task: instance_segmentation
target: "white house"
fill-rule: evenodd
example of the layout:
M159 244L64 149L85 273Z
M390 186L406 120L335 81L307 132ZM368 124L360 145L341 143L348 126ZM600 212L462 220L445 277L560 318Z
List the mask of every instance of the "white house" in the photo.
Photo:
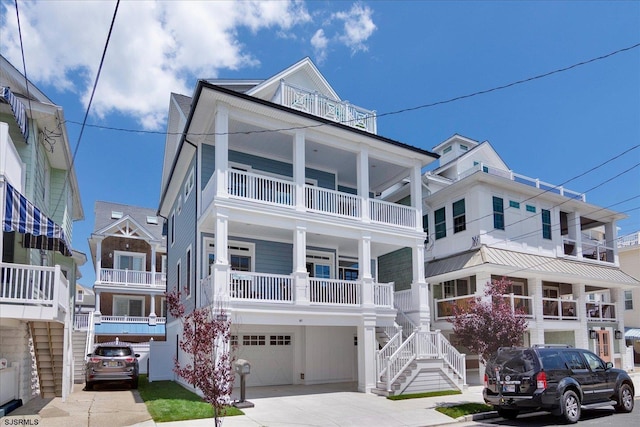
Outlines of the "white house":
M626 216L611 210L588 203L585 195L556 185L518 174L510 169L488 142L480 143L457 134L432 149L440 156L438 168L424 174L425 192L424 201L425 227L428 237L425 247L425 275L431 291L430 308L432 328L442 330L450 339L452 326L448 320L452 314L452 305L464 305L475 296L483 295L486 283L506 276L512 283L511 293L507 295L514 307L523 307L528 319L528 332L525 338L525 344L560 343L593 350L605 360L624 367L625 347L624 334L625 292L640 288L638 281L621 270L616 242L616 222ZM478 369L477 357L467 356L468 369ZM470 376L469 383L478 382L478 376Z
M624 290L624 315L625 335L628 345L633 346L634 360L635 364L640 364L640 287ZM617 244L621 269L638 280L640 280L640 231L623 236L618 239Z
M85 255L72 250L73 221L84 219L62 108L54 103L3 57L0 56L0 217L2 224L0 231L0 358L7 361L7 368L0 370L0 405L26 402L38 391L42 397L67 396L73 383L73 357L70 344L76 281L79 277L78 267L85 262Z
M424 273L423 189L422 170L439 156L416 147L378 135L375 112L342 100L309 59L304 59L266 80L200 80L192 97L171 94L159 214L167 219L167 289L186 289L185 302L190 308L211 305L225 308L231 316L234 344L238 345L237 356L252 363L247 385L310 384L354 381L359 391L400 392L432 388L450 388L464 385L464 356L452 349L440 333L430 332L427 285ZM380 281L380 257L399 250L407 251L411 258L404 275L419 310L399 320L394 302L394 277ZM167 320L167 347L174 354L180 322ZM398 185L406 189L407 197L397 203L385 200ZM397 325L406 325L404 338ZM409 333L414 338L402 344Z

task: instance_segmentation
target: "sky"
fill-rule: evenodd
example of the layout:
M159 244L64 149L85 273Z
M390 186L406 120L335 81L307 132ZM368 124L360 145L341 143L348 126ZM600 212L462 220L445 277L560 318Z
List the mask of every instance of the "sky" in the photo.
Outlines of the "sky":
M380 135L428 150L456 133L480 142L488 140L512 171L585 194L589 203L625 213L629 218L618 222L620 236L640 231L640 1L179 1L18 1L18 14L13 0L0 0L0 52L22 72L22 50L28 78L54 102L63 107L86 219L74 223L73 248L86 254L89 260L81 269L83 285L92 286L95 276L87 241L94 226L94 205L97 200L158 208L167 114L171 92L191 96L199 78L265 79L309 56L341 98L378 113L377 126ZM91 99L99 68L100 73Z

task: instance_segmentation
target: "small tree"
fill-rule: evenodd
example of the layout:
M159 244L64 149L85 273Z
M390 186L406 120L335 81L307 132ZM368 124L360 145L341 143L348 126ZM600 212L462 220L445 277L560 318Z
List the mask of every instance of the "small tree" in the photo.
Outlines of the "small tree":
M168 311L174 317L181 320L183 328L183 333L179 343L179 348L192 357L191 361L181 364L176 356L174 360L174 372L198 388L203 394L205 401L212 405L216 427L221 426L226 407L229 405L235 375L233 369L234 358L231 354L229 346L230 340L230 321L224 310L215 310L210 306L198 308L185 315L185 307L181 300L181 292L177 289L166 294Z
M487 285L485 292L485 298L476 298L469 305L461 307L454 306L454 316L450 321L453 325L453 331L460 344L479 355L483 363L501 347L522 345L524 333L527 327L527 322L524 316L525 312L522 308L516 308L512 310L510 302L502 295L506 294L512 283L505 278L495 280Z

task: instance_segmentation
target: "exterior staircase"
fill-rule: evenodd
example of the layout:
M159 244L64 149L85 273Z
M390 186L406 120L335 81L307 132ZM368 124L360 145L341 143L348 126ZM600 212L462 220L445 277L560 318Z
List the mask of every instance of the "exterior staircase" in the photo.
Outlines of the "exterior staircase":
M64 324L59 322L33 321L30 324L30 330L33 343L34 354L37 368L41 397L45 398L62 397L64 358Z
M85 379L85 363L87 339L88 331L84 330L74 330L73 335L73 347L74 369L74 383L84 383Z

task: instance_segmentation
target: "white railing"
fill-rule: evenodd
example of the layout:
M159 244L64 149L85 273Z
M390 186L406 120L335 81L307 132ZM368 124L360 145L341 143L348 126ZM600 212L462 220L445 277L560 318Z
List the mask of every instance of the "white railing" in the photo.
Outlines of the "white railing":
M292 287L293 281L292 276L250 272L231 272L230 295L231 299L276 302L292 302L293 298L293 291Z
M393 301L394 297L394 282L384 284L382 283L373 283L374 299L374 305L378 306L387 307L393 307L394 305Z
M408 337L412 332L416 330L417 326L407 315L407 314L402 311L398 309L396 321L402 329L403 337Z
M370 199L370 215L371 221L405 227L414 228L416 227L416 211L413 207L391 203L386 201L374 199Z
M638 233L631 234L621 237L617 240L617 247L620 248L624 248L632 246L636 246L640 245L640 232L636 232Z
M305 200L306 208L312 211L326 213L339 216L357 218L361 218L361 197L351 194L309 185L305 185Z
M577 301L572 299L554 298L547 298L542 298L543 312L543 317L547 319L568 320L578 320Z
M357 305L361 305L361 283L356 281L352 281L332 279L327 279L309 278L310 298L311 303L324 304Z
M392 385L402 373L417 357L417 339L416 339L418 332L414 331L396 350L392 355L386 357L383 370L379 374L384 373L384 376L380 375L377 377L381 379L386 379L386 389L389 393L392 389Z
M329 98L316 92L312 92L281 81L280 91L281 101L282 105L301 111L305 112L352 127L364 130L371 133L376 133L376 115L374 111L368 110L352 105L347 102L337 101Z
M475 295L465 295L461 296L439 299L434 299L435 311L435 319L442 319L454 316L455 311L453 307L457 307L461 309L467 308L470 304L474 302L477 296Z
M293 182L257 174L243 171L233 170L228 170L227 175L228 191L230 196L254 200L262 202L276 205L295 206L295 183Z
M595 241L582 241L582 257L600 261L613 262L613 252L614 248L605 245L604 243Z
M516 311L522 313L526 317L533 317L534 312L533 308L533 304L534 298L530 296L519 295L511 293L502 295L509 304L511 308L512 312L516 313Z
M593 302L587 302L586 306L587 312L587 319L593 321L616 321L615 303Z
M558 186L519 174L509 170L505 170L481 163L475 165L471 168L459 174L457 179L460 180L476 172L481 171L488 174L505 178L510 180L546 191L552 193L558 194L569 198L586 202L586 194L566 189L562 186Z
M84 331L88 330L89 322L89 317L93 315L92 314L86 313L82 313L78 314L74 314L74 330L83 331Z
M394 295L394 307L399 310L403 312L410 312L414 310L414 305L412 295L412 289L405 289L407 290L396 291Z
M57 308L61 308L65 312L69 311L68 281L61 273L59 266L52 267L27 265L8 263L0 263L0 303L8 303L29 306L51 307L57 316Z
M92 311L89 315L88 323L86 340L85 349L84 355L86 360L86 355L93 352L94 339L95 333L95 329L94 312Z
M125 316L101 315L101 323L118 323L149 324L149 317L141 316ZM162 317L157 317L155 321L158 324L163 324L166 322L166 318Z
M140 286L149 288L166 289L166 277L164 273L140 271L124 269L120 269L100 268L98 277L100 282L113 285L136 286Z
M446 364L462 379L463 385L467 385L466 376L466 355L460 352L438 331L436 337L438 352L438 357L442 357ZM431 337L433 337L432 333Z
M376 350L376 366L378 374L378 378L382 378L386 376L387 370L388 367L386 363L387 359L391 357L395 353L402 343L403 341L402 329L394 334L383 348L379 350Z

